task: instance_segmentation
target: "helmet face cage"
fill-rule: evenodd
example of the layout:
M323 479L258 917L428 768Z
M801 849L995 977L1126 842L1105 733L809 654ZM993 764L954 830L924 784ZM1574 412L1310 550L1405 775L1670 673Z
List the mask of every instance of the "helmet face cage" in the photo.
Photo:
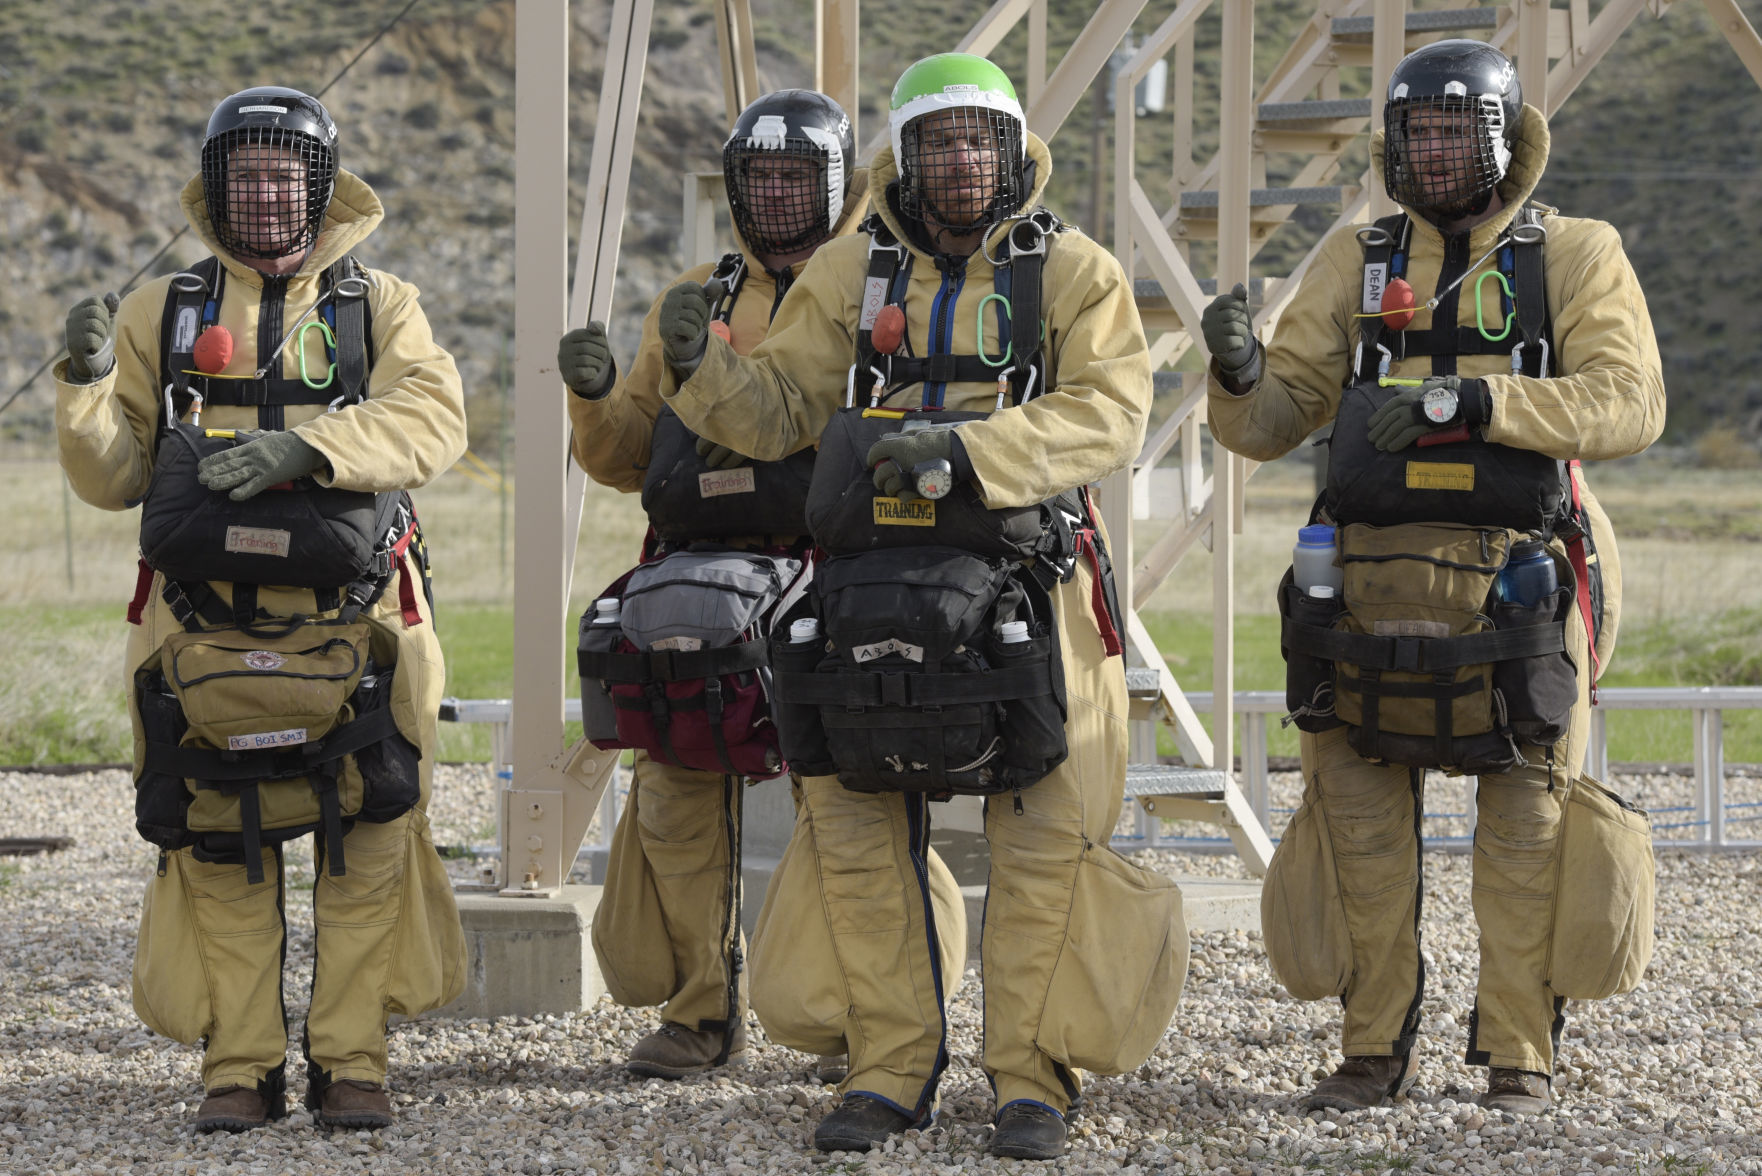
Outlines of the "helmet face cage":
M1488 195L1505 175L1511 159L1503 105L1496 95L1474 97L1449 95L1412 98L1387 104L1385 114L1384 179L1389 196L1398 203L1424 211L1446 213L1469 212Z
M1026 200L1022 119L1011 112L984 106L949 106L915 117L900 130L898 159L900 212L932 228L962 233L984 229L1011 216Z
M201 154L201 173L206 207L220 245L235 256L264 259L280 258L305 251L315 240L334 191L337 168L335 124L318 99L285 87L263 86L240 91L223 100L210 117Z
M747 248L759 254L788 254L816 246L832 236L849 187L849 159L855 148L848 118L833 100L815 91L781 91L761 98L743 111L723 149L724 175L732 220Z

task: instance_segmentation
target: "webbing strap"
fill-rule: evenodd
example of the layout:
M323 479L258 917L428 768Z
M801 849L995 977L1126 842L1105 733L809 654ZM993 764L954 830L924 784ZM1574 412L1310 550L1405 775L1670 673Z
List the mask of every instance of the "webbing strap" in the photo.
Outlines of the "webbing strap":
M1388 671L1427 673L1470 665L1563 652L1565 637L1558 625L1547 624L1509 628L1447 638L1378 636L1345 632L1283 618L1281 641L1290 650L1341 663Z
M688 651L674 650L653 650L635 653L578 650L578 671L582 678L627 683L683 681L754 670L766 664L768 655L764 641L749 641L726 647Z
M396 733L396 721L389 707L371 711L327 734L323 739L295 747L233 752L147 740L142 754L145 770L196 780L197 787L225 791L225 787L243 782L274 781L311 775L320 766L357 752Z
M134 594L126 612L127 623L139 626L142 622L145 607L150 593L155 570L141 557L138 561L137 581Z
M1027 665L970 673L925 673L840 670L832 673L774 671L773 685L779 698L794 703L850 708L887 706L904 707L950 706L986 702L1004 702L1047 692L1046 666L1042 661Z
M260 801L257 784L253 782L241 790L239 794L241 821L241 843L247 871L247 881L252 884L262 883L265 878L262 862Z
M1597 654L1592 600L1590 594L1590 575L1586 553L1586 531L1581 528L1565 540L1567 551L1574 572L1578 609L1586 631L1587 647L1592 665L1589 693L1591 705L1598 705L1597 679L1601 672L1601 664ZM1582 510L1578 481L1574 473L1583 471L1579 458L1567 461L1568 470L1567 479L1571 494L1572 518L1577 519Z

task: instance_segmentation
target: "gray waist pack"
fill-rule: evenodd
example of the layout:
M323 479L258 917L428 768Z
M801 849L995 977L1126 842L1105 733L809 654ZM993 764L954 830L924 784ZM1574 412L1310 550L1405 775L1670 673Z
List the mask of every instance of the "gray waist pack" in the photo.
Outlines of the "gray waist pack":
M638 566L600 595L621 601L616 622L608 623L592 609L582 620L577 658L582 684L585 735L599 748L639 747L660 762L763 779L785 771L770 710L771 681L767 653L771 621L800 589L801 559L730 550L687 551Z

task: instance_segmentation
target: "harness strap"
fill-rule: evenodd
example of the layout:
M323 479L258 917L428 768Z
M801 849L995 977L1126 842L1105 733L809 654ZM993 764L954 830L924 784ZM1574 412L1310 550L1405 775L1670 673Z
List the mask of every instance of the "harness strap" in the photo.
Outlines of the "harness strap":
M717 678L723 675L755 670L767 664L768 654L764 641L749 641L726 647L688 651L674 650L655 650L633 653L578 650L577 656L579 675L584 678L626 683L662 682Z
M127 608L126 616L128 623L139 626L142 622L145 607L150 594L154 571L142 557L138 562L137 581L133 597Z
M1597 679L1601 672L1601 664L1596 650L1595 621L1590 593L1590 576L1586 552L1586 530L1578 526L1566 539L1566 548L1574 572L1578 610L1586 631L1587 647L1592 664L1592 671L1589 692L1591 705L1598 705ZM1580 459L1570 459L1568 463L1567 481L1570 487L1572 511L1571 517L1575 520L1581 515L1582 507L1578 481L1572 474L1581 470Z
M831 673L774 671L774 684L779 696L793 703L851 708L888 706L903 707L958 706L986 702L1005 702L1045 692L1047 671L1043 662L967 674L951 674L841 670Z
M241 821L241 845L247 871L247 882L253 884L262 883L265 879L262 861L260 801L257 782L252 782L244 787L239 794Z

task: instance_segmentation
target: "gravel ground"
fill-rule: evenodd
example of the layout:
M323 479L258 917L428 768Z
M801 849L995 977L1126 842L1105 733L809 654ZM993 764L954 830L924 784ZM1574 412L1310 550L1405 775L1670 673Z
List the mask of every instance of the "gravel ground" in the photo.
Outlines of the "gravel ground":
M1762 934L1762 854L1659 852L1658 943L1648 978L1634 994L1569 1008L1553 1111L1524 1120L1482 1112L1472 1101L1484 1074L1460 1063L1473 984L1474 943L1465 854L1428 854L1425 932L1430 977L1419 1084L1400 1106L1350 1115L1300 1112L1297 1095L1333 1065L1338 1006L1292 1001L1267 971L1258 933L1196 933L1187 987L1173 1025L1153 1057L1132 1075L1091 1080L1066 1158L1042 1165L985 1156L991 1099L978 1065L978 988L971 970L952 1007L951 1057L938 1124L866 1155L814 1152L810 1132L837 1096L808 1077L808 1058L767 1042L759 1029L746 1061L714 1076L672 1083L630 1078L618 1063L656 1015L601 1002L575 1016L461 1021L432 1017L396 1026L390 1039L396 1125L379 1133L318 1132L306 1111L247 1135L194 1137L187 1126L200 1095L198 1052L146 1032L130 1009L129 976L140 890L154 853L132 833L127 774L105 771L71 775L0 773L0 836L71 835L74 847L38 857L0 858L0 1170L19 1173L631 1173L1003 1171L1255 1174L1266 1172L1619 1173L1762 1172ZM481 844L493 815L490 773L475 767L444 767L433 814L440 843ZM288 1006L298 1028L309 980L311 860L290 853ZM1689 803L1686 777L1653 773L1616 779L1616 788L1660 809ZM1137 857L1173 874L1242 875L1235 857L1142 849ZM1295 779L1274 777L1274 806L1292 801ZM463 880L473 863L450 863Z

